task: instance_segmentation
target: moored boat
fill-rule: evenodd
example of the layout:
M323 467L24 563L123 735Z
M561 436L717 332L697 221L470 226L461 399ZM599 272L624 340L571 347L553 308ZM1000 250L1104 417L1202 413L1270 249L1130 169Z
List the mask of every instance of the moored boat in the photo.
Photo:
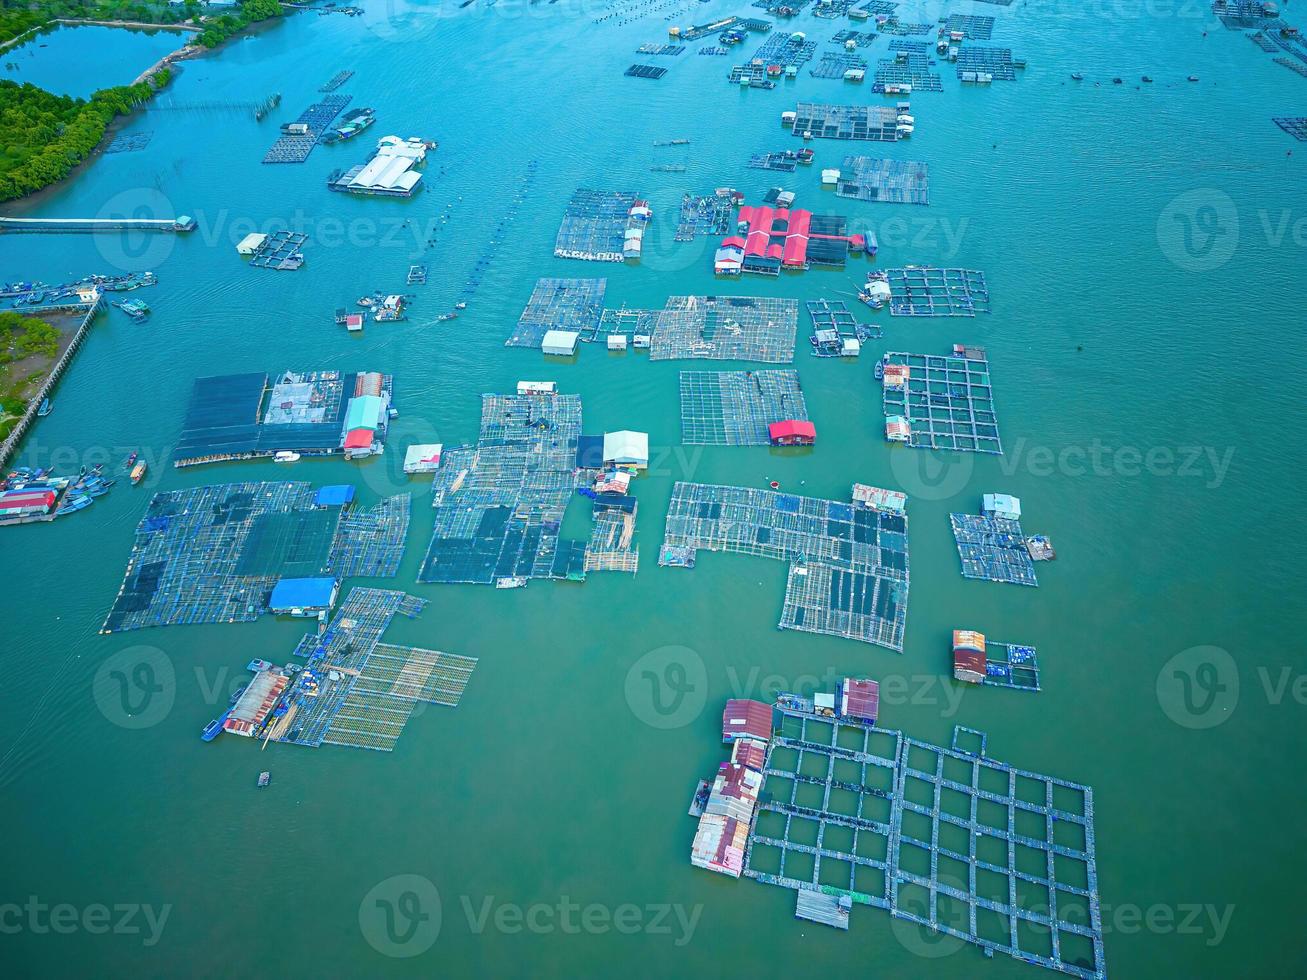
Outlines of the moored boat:
M148 468L147 463L141 460L134 465L131 471L130 478L132 485L139 485L146 475Z

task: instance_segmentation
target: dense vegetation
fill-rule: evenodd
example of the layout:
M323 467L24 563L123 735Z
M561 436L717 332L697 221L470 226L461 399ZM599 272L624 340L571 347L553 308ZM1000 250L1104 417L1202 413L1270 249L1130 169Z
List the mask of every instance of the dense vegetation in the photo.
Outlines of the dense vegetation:
M164 0L152 4L135 0L39 0L29 3L0 0L0 43L19 36L32 28L56 18L99 20L115 20L166 25L193 21L204 29L196 40L205 47L215 47L250 24L281 15L282 11L277 0L239 0L238 5L217 13L202 17L204 10L199 0L190 0L181 7L172 6Z
M11 311L0 311L0 365L7 365L13 361L35 354L53 358L58 354L59 333L57 329L39 318L27 316Z
M98 145L108 125L117 115L126 113L152 95L154 88L149 82L100 90L87 101L54 95L36 86L0 80L0 201L18 198L62 179Z

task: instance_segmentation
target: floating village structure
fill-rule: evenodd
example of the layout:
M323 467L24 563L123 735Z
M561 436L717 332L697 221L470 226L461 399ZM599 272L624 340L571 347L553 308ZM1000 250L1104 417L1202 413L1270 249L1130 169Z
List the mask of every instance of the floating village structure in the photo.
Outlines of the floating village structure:
M858 254L866 250L866 235L847 235L847 220L841 215L815 215L808 210L762 206L741 206L738 216L739 233L724 238L714 258L714 270L717 274L730 275L746 272L776 276L784 269L807 269L811 264L843 266L850 252Z
M1090 787L1009 766L987 756L985 734L958 726L949 747L933 745L876 726L880 705L877 681L845 677L834 692L807 697L781 692L773 705L757 701L728 701L723 718L723 741L731 745L731 757L710 781L701 780L689 813L700 820L691 849L691 863L707 870L795 890L797 918L847 931L855 905L887 910L894 918L977 945L989 956L999 953L1075 976L1100 980L1106 976L1096 858L1093 793Z
M181 434L173 454L174 465L180 467L223 461L339 454L351 459L382 453L391 414L392 378L376 372L343 373L338 371L297 372L286 371L277 376L255 373L197 379Z
M431 143L416 137L405 139L392 135L383 137L378 142L376 151L369 160L346 171L335 171L328 179L328 187L333 190L355 194L397 197L410 197L418 190L422 174L416 169L424 162Z

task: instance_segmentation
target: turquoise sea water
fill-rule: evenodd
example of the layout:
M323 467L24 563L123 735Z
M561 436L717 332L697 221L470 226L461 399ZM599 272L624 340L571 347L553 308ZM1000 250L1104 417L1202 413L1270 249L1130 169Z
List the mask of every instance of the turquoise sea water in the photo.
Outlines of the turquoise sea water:
M11 932L2 957L22 973L168 976L188 973L586 975L775 973L1033 977L1035 968L938 941L860 907L848 935L794 921L792 893L691 868L689 795L724 757L717 740L722 701L867 674L887 683L881 724L945 744L954 723L987 731L992 757L1094 786L1108 969L1119 975L1285 975L1304 953L1294 898L1303 863L1294 824L1305 798L1295 761L1305 707L1278 686L1298 675L1304 572L1294 553L1305 445L1296 377L1303 362L1305 156L1269 117L1307 113L1307 84L1196 6L1041 3L946 8L999 18L993 42L1030 61L1019 82L964 90L945 68L945 93L915 95L916 133L896 146L816 142L817 163L791 177L743 168L750 153L799 145L779 121L796 99L879 102L868 90L806 76L772 91L736 91L722 78L733 60L696 55L654 60L633 52L681 24L745 10L720 1L609 12L558 5L437 6L367 3L364 18L303 15L188 64L162 101L123 130L154 132L147 150L102 157L68 183L7 212L28 215L193 214L201 229L178 238L0 237L0 281L155 268L148 325L105 313L23 451L28 463L115 460L141 446L160 489L257 478L360 482L364 498L412 489L419 504L401 577L377 583L429 598L423 617L394 624L393 640L482 658L461 706L415 716L392 755L197 738L255 655L281 663L303 631L285 620L98 636L149 492L121 485L81 516L3 533L6 682L0 688L0 834L7 843L3 901L170 907L162 935ZM285 367L379 369L396 375L398 442L474 440L481 394L544 376L583 396L587 431L646 429L657 452L652 474L638 481L641 572L509 591L413 584L430 527L423 484L404 480L396 450L371 463L244 464L177 471L166 465L194 376ZM502 347L538 276L608 276L607 304L644 307L687 292L847 298L865 267L720 283L710 275L711 242L671 242L679 196L731 183L753 197L777 182L799 192L799 202L870 221L882 240L878 265L949 263L987 272L995 311L974 320L910 320L860 312L886 330L858 364L814 360L801 350L796 361L821 442L810 455L680 446L676 372L715 366L585 350L573 365ZM912 580L905 653L777 629L786 572L778 562L705 554L691 573L655 564L674 479L785 489L843 500L854 480L908 491ZM871 363L882 350L942 351L959 340L988 347L1005 457L940 456L887 446ZM303 166L261 166L277 124L318 98L317 86L348 67L354 103L378 109L375 132L438 138L423 194L408 202L348 198L325 190L327 172L362 160L366 141L318 148ZM995 489L1022 497L1027 531L1050 534L1060 555L1034 590L961 580L947 517ZM553 259L552 240L567 198L578 185L643 190L659 218L642 264L626 268ZM360 925L360 904L394 874L428 878L441 894L440 936L421 957L386 960ZM948 681L948 631L960 626L1039 646L1044 691L959 690ZM847 202L819 189L820 168L879 151L930 163L929 208ZM97 668L139 646L161 650L175 680L134 718L94 695ZM365 291L400 287L411 261L431 267L412 320L346 337L330 315ZM301 224L311 237L301 272L248 270L232 248L248 230ZM463 317L429 324L452 305L532 158L541 162L533 190ZM670 716L659 714L639 676L641 657L671 645L706 677ZM640 906L640 930L564 929L556 911L515 929L511 909ZM279 90L284 103L269 121L204 105L258 101ZM848 24L803 15L791 24L821 42ZM621 77L634 61L670 68L658 82ZM663 903L696 917L693 930L645 910ZM1186 704L1176 669L1199 685ZM587 525L574 507L564 533ZM935 5L903 19L934 21Z
M0 77L20 83L30 83L57 94L85 98L97 90L129 83L161 57L181 47L194 36L191 32L115 28L90 25L60 25L33 36L21 45L0 52Z

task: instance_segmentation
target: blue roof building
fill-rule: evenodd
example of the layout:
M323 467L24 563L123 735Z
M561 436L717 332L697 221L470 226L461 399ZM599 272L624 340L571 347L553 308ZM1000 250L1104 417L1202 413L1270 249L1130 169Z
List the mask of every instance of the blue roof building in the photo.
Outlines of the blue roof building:
M269 610L275 614L286 614L294 616L315 616L330 609L334 605L338 589L338 582L332 578L282 578L275 584L269 602Z

